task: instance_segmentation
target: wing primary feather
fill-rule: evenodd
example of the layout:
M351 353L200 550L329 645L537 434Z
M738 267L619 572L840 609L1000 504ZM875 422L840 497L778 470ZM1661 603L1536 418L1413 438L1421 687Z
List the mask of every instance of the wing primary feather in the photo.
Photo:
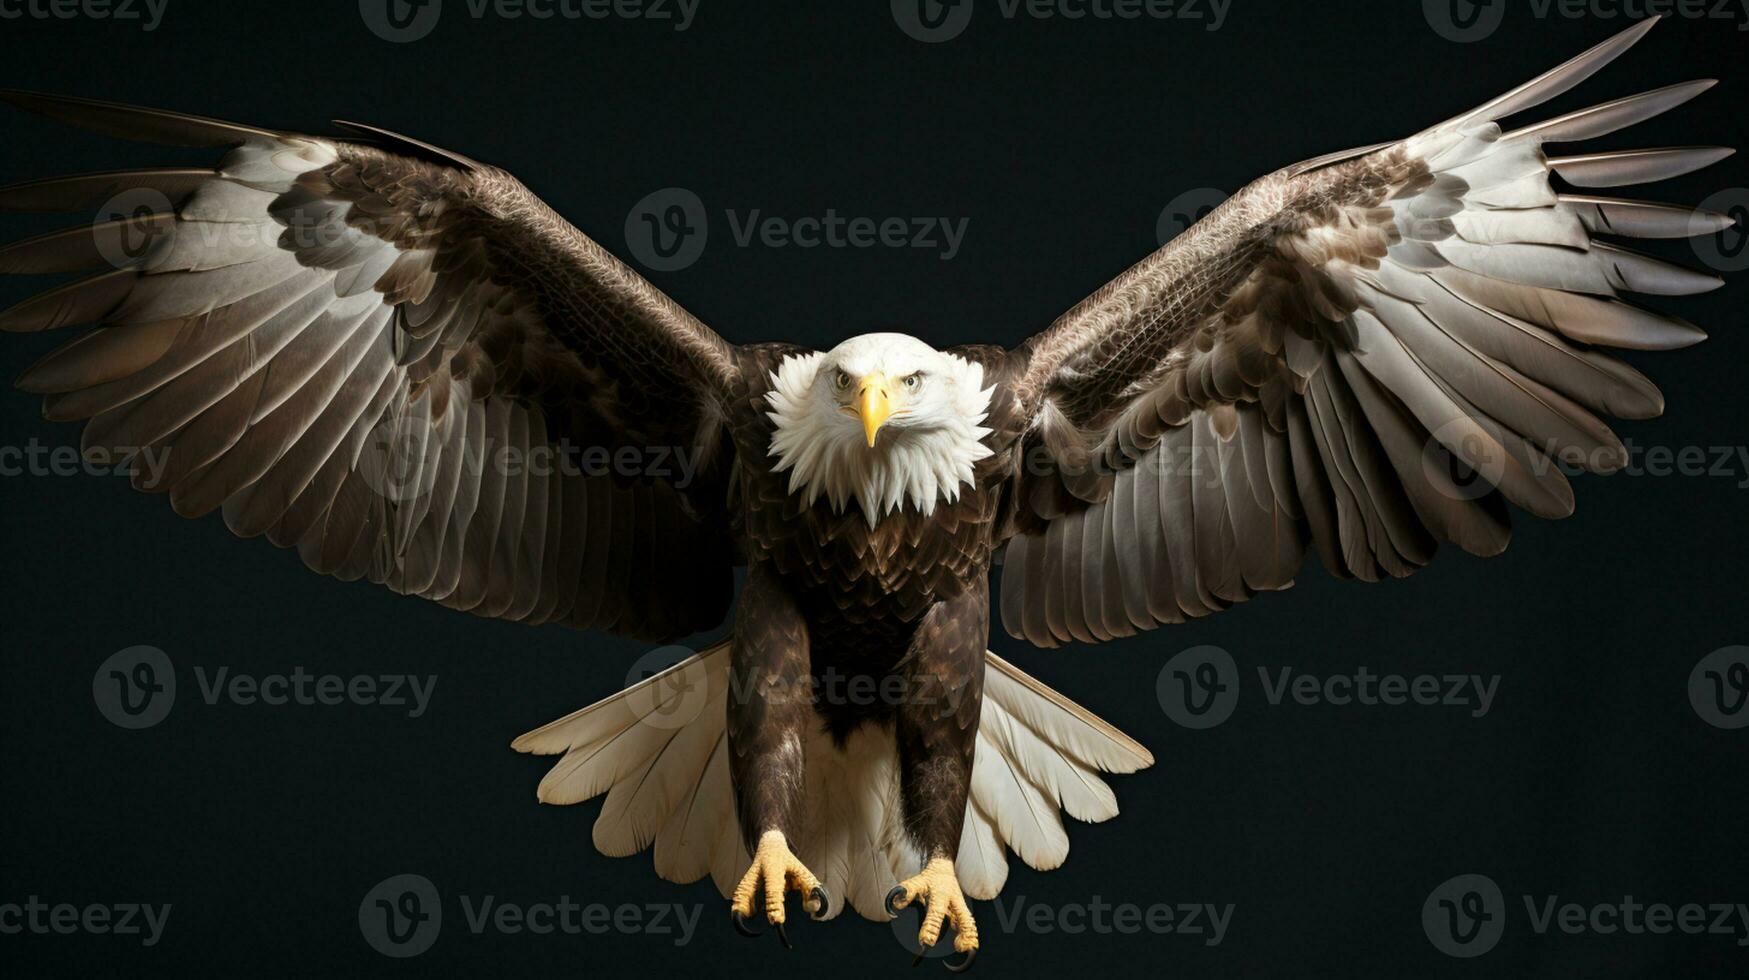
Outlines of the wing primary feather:
M1460 129L1477 120L1498 120L1553 99L1585 81L1635 44L1659 22L1661 16L1652 16L1630 27L1546 73L1436 128Z
M1655 182L1680 176L1703 169L1735 154L1733 148L1710 146L1688 146L1603 152L1565 157L1552 157L1546 162L1550 168L1570 183L1584 187L1606 188Z
M93 211L126 191L149 190L162 194L170 207L179 206L201 186L219 175L212 168L162 168L103 172L37 179L0 187L0 211L15 213L61 213Z
M1579 195L1559 195L1558 200L1574 212L1589 233L1627 237L1654 239L1675 239L1699 237L1715 234L1737 224L1730 215L1676 205Z
M189 147L213 147L234 145L253 140L281 140L284 134L254 127L170 111L78 97L45 94L13 89L0 89L0 101L39 115L89 130L118 138Z
M1716 85L1716 79L1704 79L1673 85L1580 110L1506 134L1501 140L1535 139L1547 142L1570 142L1597 138L1655 117L1682 105Z

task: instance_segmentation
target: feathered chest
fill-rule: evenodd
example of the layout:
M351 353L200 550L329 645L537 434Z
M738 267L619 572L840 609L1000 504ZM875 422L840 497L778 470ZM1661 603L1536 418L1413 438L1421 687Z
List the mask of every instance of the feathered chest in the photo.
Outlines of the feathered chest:
M743 537L750 558L768 560L806 603L821 612L839 613L854 621L883 618L916 619L934 602L954 597L989 570L1002 496L1002 479L993 472L965 487L953 501L940 500L927 516L909 503L869 524L859 509L838 510L823 497L811 503L789 489L786 475L756 464L744 468L742 487L745 501Z
M973 443L936 444L922 438L894 447L851 446L844 451L838 484L807 480L810 447L797 441L785 442L780 398L772 397L778 373L769 371L765 383L751 385L735 419L739 532L748 560L769 560L802 600L822 614L837 614L853 620L919 617L933 602L959 595L967 585L987 575L999 529L1015 433L1008 394L995 382L982 397ZM932 464L935 472L917 478Z

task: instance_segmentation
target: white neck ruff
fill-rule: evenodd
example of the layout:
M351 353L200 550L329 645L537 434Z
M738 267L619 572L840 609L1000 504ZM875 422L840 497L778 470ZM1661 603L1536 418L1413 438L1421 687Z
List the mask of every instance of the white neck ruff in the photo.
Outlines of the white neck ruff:
M983 388L983 366L952 355L942 355L952 368L955 384L951 416L913 427L887 426L874 448L867 447L862 427L830 407L816 404L813 385L825 354L811 353L788 357L771 376L773 388L766 396L774 429L768 454L779 458L775 472L790 471L789 493L802 493L810 506L824 493L834 511L842 514L853 499L861 507L870 527L908 502L925 516L932 515L938 501L957 502L962 485L973 485L975 464L993 453L982 441L992 430L983 427L994 388Z

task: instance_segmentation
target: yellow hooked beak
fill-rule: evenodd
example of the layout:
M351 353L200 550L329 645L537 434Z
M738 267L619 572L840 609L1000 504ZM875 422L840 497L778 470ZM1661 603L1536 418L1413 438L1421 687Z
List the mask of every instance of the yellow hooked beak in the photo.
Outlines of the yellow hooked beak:
M885 375L877 373L863 378L861 382L858 413L863 423L868 447L872 448L875 444L878 432L893 413L891 386Z

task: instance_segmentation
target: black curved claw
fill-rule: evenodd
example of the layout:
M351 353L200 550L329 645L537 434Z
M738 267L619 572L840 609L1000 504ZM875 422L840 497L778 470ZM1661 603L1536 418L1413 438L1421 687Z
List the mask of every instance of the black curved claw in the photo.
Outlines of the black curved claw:
M764 934L762 929L754 929L749 923L748 919L742 916L737 909L731 908L731 916L735 929L743 936L749 938L756 938Z
M805 909L809 904L814 907L808 911L809 916L816 921L823 921L827 916L830 904L830 897L823 887L816 885L809 894L804 904Z
M897 885L885 896L884 906L889 917L897 917L901 910L895 903L898 898L908 893L903 885Z
M775 931L777 936L785 948L793 950L795 946L788 938L784 923L775 923Z
M964 953L963 958L957 962L949 960L944 963L945 968L950 972L959 973L965 972L971 968L978 954L978 949L974 947Z

